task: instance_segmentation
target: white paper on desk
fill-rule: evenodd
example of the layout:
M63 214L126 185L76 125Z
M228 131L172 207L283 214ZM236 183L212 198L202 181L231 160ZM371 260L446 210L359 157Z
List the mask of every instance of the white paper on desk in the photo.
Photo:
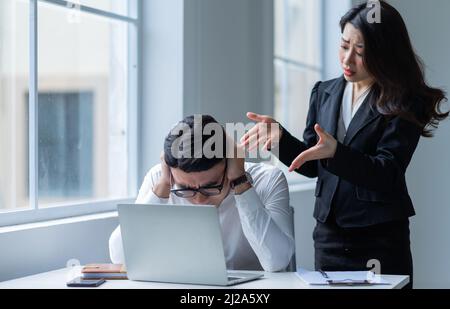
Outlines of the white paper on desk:
M328 285L327 280L339 281L350 280L359 281L368 280L372 284L382 285L386 285L391 284L379 275L375 275L371 272L367 271L356 271L334 272L326 272L329 278L324 278L320 272L313 271L309 271L305 269L299 268L296 273L301 280L310 285Z

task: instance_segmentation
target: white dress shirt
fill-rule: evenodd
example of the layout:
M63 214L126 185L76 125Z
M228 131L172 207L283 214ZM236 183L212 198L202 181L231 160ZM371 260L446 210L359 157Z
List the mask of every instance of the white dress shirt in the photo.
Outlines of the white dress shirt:
M353 106L353 90L354 84L348 81L344 92L341 112L346 130L347 130L349 126L351 121L368 95L370 91L371 87L365 90L357 99Z
M365 90L357 99L353 105L353 90L354 84L351 82L347 82L344 92L341 106L338 124L337 133L337 137L338 141L342 143L344 139L349 126L352 120L359 109L364 102L370 92L371 87Z
M279 169L269 165L246 163L245 168L250 174L254 181L253 187L240 195L236 195L231 191L218 208L227 268L231 270L263 270L271 272L285 270L294 254L294 240L293 215L289 205L289 193L288 186L285 176ZM187 200L171 194L168 199L161 199L154 194L152 189L161 176L161 165L157 165L148 172L140 189L136 204L190 204ZM124 263L124 256L120 229L120 225L112 234L109 241L110 257L112 262L118 264Z

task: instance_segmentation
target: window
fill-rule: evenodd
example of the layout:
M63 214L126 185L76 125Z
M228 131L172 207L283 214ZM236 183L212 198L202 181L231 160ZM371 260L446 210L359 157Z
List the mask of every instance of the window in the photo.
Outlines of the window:
M139 23L137 17L139 0L76 0L72 1L38 0L1 0L0 5L0 147L0 225L35 221L43 219L115 209L117 202L128 200L136 193L136 137L137 75L137 54Z
M322 79L323 73L322 48L322 0L275 0L275 54L274 58L275 74L275 116L293 135L302 140L308 111L311 91L315 83ZM289 183L307 181L307 179L298 175L288 174ZM288 171L284 165L278 164L283 170Z
M94 91L87 92L59 93L38 93L38 138L39 142L38 153L38 179L39 197L43 200L64 200L76 198L91 198L95 197L93 178L94 173L93 160L93 143L94 123L93 119Z

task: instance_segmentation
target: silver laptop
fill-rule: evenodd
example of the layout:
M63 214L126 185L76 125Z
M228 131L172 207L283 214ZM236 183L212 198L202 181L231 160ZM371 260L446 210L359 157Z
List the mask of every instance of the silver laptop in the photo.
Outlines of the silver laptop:
M131 204L118 206L119 215L127 275L130 280L212 285L227 286L254 280L263 276L235 271L231 272L227 271L217 208L210 206L164 205L145 205Z

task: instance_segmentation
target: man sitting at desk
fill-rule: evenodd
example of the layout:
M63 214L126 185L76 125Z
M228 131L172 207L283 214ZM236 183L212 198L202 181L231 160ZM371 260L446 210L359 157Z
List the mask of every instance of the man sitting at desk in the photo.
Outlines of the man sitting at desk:
M197 116L189 116L176 126L184 130L171 130L164 143L164 153L161 157L161 164L155 166L148 172L140 189L136 204L173 204L214 205L218 208L227 268L231 270L263 270L272 272L285 270L290 262L294 252L293 218L289 205L289 193L286 178L280 170L270 165L245 163L243 158L223 154L230 152L222 151L223 155L209 156L202 150L218 138L224 151L229 144L236 149L234 143L229 142L223 129L212 116L200 116L201 155L195 155L197 139L192 136L184 140L182 156L177 151L180 147L179 142L186 130L195 132ZM109 242L111 262L118 264L124 263L124 258L120 228L120 226L112 233ZM219 126L222 134L209 134L204 128L211 125Z

